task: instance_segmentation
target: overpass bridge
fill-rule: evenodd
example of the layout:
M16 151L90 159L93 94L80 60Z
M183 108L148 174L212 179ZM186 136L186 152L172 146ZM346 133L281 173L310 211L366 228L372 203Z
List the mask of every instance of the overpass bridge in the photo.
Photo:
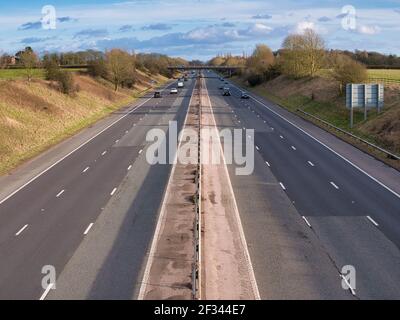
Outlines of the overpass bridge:
M234 71L245 68L241 66L221 66L201 65L193 65L191 66L168 66L168 69L172 71L183 71L198 70L196 71L203 70L212 70L229 72L230 77Z

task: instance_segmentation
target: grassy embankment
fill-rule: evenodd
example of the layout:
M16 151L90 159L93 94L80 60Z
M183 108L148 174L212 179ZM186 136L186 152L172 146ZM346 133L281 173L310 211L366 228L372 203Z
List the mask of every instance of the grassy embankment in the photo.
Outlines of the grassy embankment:
M168 80L161 76L150 76L139 72L139 80L134 90L122 89L115 93L112 84L102 80L97 80L85 75L74 74L75 83L79 86L80 90L74 96L68 96L61 93L49 82L42 79L40 73L30 82L20 78L21 70L14 74L14 80L0 80L0 175L8 172L19 164L31 158L55 144L72 135L132 101L152 86L151 81L156 79L160 85ZM0 78L6 74L10 77L10 73L17 70L0 70Z
M338 127L351 132L356 135L400 155L400 85L385 85L385 109L379 114L374 110L369 111L368 118L365 122L363 116L363 111L359 111L355 112L355 126L351 130L349 126L349 112L345 107L345 97L338 94L338 84L329 76L329 72L322 72L319 77L312 79L303 79L297 80L291 79L281 76L273 80L259 86L252 88L247 88L251 91L272 101L301 116L296 109L300 109L324 120ZM387 158L386 155L359 142L324 125L320 122L304 116L309 120L365 151L379 158L398 169L400 169L399 161ZM400 76L400 70L369 70L375 75L390 77ZM242 79L237 78L233 80L243 86L247 86ZM383 71L390 71L387 75ZM310 98L314 94L314 101Z

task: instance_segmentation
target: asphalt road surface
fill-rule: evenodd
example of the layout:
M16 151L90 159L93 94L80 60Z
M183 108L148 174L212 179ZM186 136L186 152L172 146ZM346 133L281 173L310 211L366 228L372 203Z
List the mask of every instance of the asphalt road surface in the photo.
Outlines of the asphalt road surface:
M222 97L221 82L213 73L206 73L206 82L218 128L255 129L255 168L251 176L239 176L235 174L235 164L228 168L261 299L400 299L400 198L398 192L358 169L348 161L322 144L284 116L272 103L253 96L248 100L240 100L240 90L230 83L232 97ZM23 187L0 198L0 299L39 299L46 292L42 285L42 266L53 265L60 276L60 288L49 294L52 298L113 299L131 299L136 297L165 189L171 165L150 166L145 160L146 134L151 127L166 130L169 120L178 120L178 129L182 127L195 81L190 80L178 95L170 95L168 91L159 99L143 99L134 106L121 111L117 121L97 132L90 128L77 136L85 137L85 144L53 164L49 163L45 172ZM340 275L344 266L352 266L356 272L350 288L343 289L343 280Z
M400 299L400 196L378 183L276 113L269 102L257 97L241 100L241 90L232 84L223 84L231 88L232 96L223 98L220 88L222 82L208 73L207 85L216 116L217 125L221 128L255 129L255 170L252 176L237 176L230 167L231 178L260 292L261 298L316 299L332 298L337 299L357 298L366 299ZM342 289L340 274L342 266L354 266L356 273L354 291Z
M130 108L122 111L120 119L87 143L4 201L0 198L0 299L39 299L44 293L42 286L42 268L46 265L54 266L58 276L82 241L90 232L98 217L107 204L118 192L119 186L133 167L137 171L133 175L141 173L137 163L145 161L146 134L150 128L166 127L166 123L161 123L161 119L167 114L178 123L178 129L182 126L194 85L194 79L186 83L186 88L179 91L178 95L169 95L169 88L164 92L162 98L154 99L149 95ZM134 278L140 276L140 272L153 232L155 223L170 169L169 164L149 169L148 177L137 191L132 191L136 207L146 207L144 221L136 217L140 224L135 230L136 258L129 267L136 272L132 276L132 284L140 282ZM130 298L130 293L136 289L129 286L129 293L122 288L114 297ZM155 190L144 196L140 190ZM108 298L112 298L113 292L110 288Z

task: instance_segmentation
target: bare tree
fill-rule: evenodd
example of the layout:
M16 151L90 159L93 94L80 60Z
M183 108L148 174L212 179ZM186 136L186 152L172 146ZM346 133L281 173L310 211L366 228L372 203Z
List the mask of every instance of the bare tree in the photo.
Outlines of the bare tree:
M305 67L306 71L309 76L314 77L318 71L322 68L325 52L325 45L324 41L314 30L310 29L306 29L302 37L303 41L302 41L304 52L305 63Z
M247 66L252 69L257 70L258 73L263 73L267 71L269 67L273 64L275 59L272 50L266 45L262 44L258 44L255 49L251 57L250 56L247 62Z
M323 66L325 51L325 47L323 39L314 31L308 28L303 34L295 34L287 36L285 39L282 46L282 62L283 72L288 75L293 76L297 78L307 76L314 77Z
M27 76L28 81L32 81L31 80L33 76L34 69L37 67L38 63L38 59L37 54L30 50L24 50L20 55L20 62L23 67L24 67L26 76Z
M120 49L113 49L110 51L106 52L106 63L107 69L110 79L114 85L115 91L117 91L119 86L130 77L134 78L134 68L135 70L134 58L127 52Z

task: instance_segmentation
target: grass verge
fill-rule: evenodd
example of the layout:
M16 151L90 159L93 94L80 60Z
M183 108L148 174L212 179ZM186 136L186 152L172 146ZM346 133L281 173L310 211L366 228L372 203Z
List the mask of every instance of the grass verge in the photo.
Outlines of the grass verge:
M31 83L12 82L8 89L0 88L1 97L0 104L0 174L8 173L19 165L43 152L51 147L76 134L83 129L93 124L141 97L152 88L146 90L126 91L117 95L103 85L87 78L80 81L88 81L88 88L79 92L77 97L66 96L47 87L42 80ZM159 81L158 85L162 85L167 82L167 78ZM12 95L12 91L20 89L19 95ZM108 99L112 94L114 102ZM10 85L9 83L5 82L1 85ZM45 104L46 109L42 108Z

